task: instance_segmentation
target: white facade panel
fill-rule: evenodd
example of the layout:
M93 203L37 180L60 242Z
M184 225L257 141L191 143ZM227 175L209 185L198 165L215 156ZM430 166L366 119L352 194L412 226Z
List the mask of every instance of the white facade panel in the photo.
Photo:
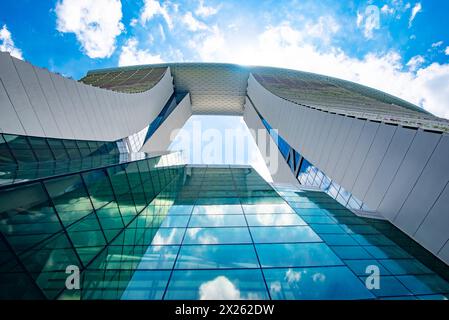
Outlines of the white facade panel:
M34 136L71 139L100 140L112 141L126 137L143 129L157 116L173 92L173 81L169 68L165 73L160 81L151 89L145 92L136 94L124 94L108 90L96 88L70 80L41 68L34 67L26 62L16 59L5 53L0 53L0 59L1 99L10 100L2 104L2 119L0 123L0 127L5 133L33 135Z
M396 217L394 221L404 230L410 234L414 234L445 187L449 180L449 135L442 135L437 146L432 154L423 171ZM438 135L434 134L436 140Z
M337 181L340 185L344 177L349 166L349 164L355 152L355 148L362 132L366 121L356 119L352 119L352 123L347 136L346 141L344 141L344 146L339 157L335 159L336 163L335 174L332 176L332 172L328 173Z
M419 130L402 163L393 179L391 184L386 193L378 209L384 217L388 218L390 221L394 221L396 216L422 172L428 160L432 154L441 136Z
M369 152L359 173L353 188L353 192L359 199L363 199L370 185L374 178L392 140L394 134L398 127L384 124L380 124L380 126L378 130Z
M15 60L14 62L17 71L22 81L23 86L26 92L34 112L29 113L35 115L37 119L37 124L41 127L32 133L34 135L41 135L46 136L48 131L55 133L57 133L57 129L55 126L54 120L52 117L36 76L32 65L23 61L19 60Z
M259 118L251 103L250 103L248 99L244 109L244 120L253 135L255 134L254 138L261 151L262 156L267 163L267 166L275 183L287 184L289 185L298 186L299 184L285 161L279 151L271 137L266 130L262 122ZM275 159L272 157L277 157L277 168L271 167L269 163L271 159ZM264 132L264 137L260 140L258 134L258 130L263 130L260 132ZM266 154L261 150L266 150L268 154ZM276 154L269 154L271 150ZM265 146L261 146L262 143L266 144Z
M51 137L57 138L58 137L64 137L70 135L69 128L68 128L66 119L63 111L54 85L51 79L50 74L47 70L38 67L34 67L36 74L44 95L48 104L53 118L58 129L59 134Z
M190 95L188 94L182 100L154 133L150 139L144 144L141 151L147 152L151 152L166 151L172 142L171 138L174 138L173 134L176 130L180 130L184 126L185 122L189 119L192 114L192 107L190 101Z
M0 75L2 79L4 87L7 92L11 102L14 107L16 111L25 110L32 110L28 97L25 91L20 78L13 61L13 58L6 53L0 53Z
M435 203L414 235L415 240L434 253L438 253L449 239L448 226L449 228L449 213L447 204L449 203L449 183L443 191Z
M370 208L377 209L401 164L402 163L411 144L417 132L416 130L405 128L398 126L395 133L383 159L371 183L365 196L361 198Z
M318 147L317 148L317 154L316 156L318 160L317 165L324 170L324 166L326 163L327 158L326 156L328 151L327 149L329 145L329 140L331 140L330 133L335 126L335 122L338 122L338 118L331 114L327 113L326 118L326 119Z
M437 256L443 261L447 264L449 264L449 240L440 251Z
M330 161L332 161L332 157L336 150L336 142L339 134L343 131L342 126L345 118L341 116L334 115L333 119L334 119L332 124L326 144L325 144L321 155L323 163L322 170L329 176Z
M3 85L2 79L0 77L0 111L2 116L0 118L0 132L20 134L25 134L24 128L21 123L13 106L10 101L6 91Z
M56 121L61 124L60 128L64 127L64 129L60 129L64 132L64 137L69 137L74 138L75 136L73 129L75 125L75 118L72 123L70 116L71 116L71 110L68 104L70 102L64 103L68 99L66 94L65 87L60 80L62 79L55 74L49 72L50 79L52 83L54 88L55 96L57 99L58 107L58 114L55 113Z
M368 153L371 147L379 128L379 123L367 121L364 126L354 150L353 154L350 159L348 167L342 180L341 181L341 185L347 190L352 190L355 182L364 163Z

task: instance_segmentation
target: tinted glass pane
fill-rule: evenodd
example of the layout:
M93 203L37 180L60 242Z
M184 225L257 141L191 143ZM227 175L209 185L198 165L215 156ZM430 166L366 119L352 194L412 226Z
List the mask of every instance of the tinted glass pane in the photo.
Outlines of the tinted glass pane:
M188 227L183 244L222 244L245 243L251 243L251 238L247 228L189 228Z
M246 227L246 223L244 215L192 215L188 226L192 228L197 227Z
M259 265L252 245L210 245L204 246L193 245L191 246L182 246L176 265L176 269L210 269L233 268L257 268Z
M335 299L339 300L344 299L370 299L374 297L366 288L362 282L349 270L345 267L330 267L328 268L301 268L279 269L265 269L263 270L272 299L283 300L318 300L323 299L330 300Z
M295 227L251 227L251 232L253 239L255 243L277 243L300 242L320 242L322 241L318 235L308 226L297 226Z
M205 300L229 300L252 299L268 299L265 284L262 277L261 270L222 270L174 271L164 299L183 299L192 300L196 299Z
M323 243L300 243L296 244L260 244L256 245L256 248L262 267L290 267L323 266L342 265L343 263L332 251L328 246ZM307 255L303 253L307 251Z

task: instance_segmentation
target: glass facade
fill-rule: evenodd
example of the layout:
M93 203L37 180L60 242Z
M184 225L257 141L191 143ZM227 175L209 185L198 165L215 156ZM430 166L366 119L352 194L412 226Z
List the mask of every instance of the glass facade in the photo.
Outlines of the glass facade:
M443 299L449 297L449 273L446 266L389 223L356 216L325 193L275 188L266 182L250 167L226 166L169 166L173 159L166 156L101 168L0 189L1 247L0 297L6 298L59 299L345 299ZM79 290L70 290L65 287L67 265L77 265L81 272ZM380 271L380 288L373 291L366 288L367 266L377 266Z
M0 166L14 165L26 163L33 163L51 161L59 161L80 159L91 156L120 154L118 153L122 152L123 142L119 141L115 142L78 140L46 138L28 136L5 134L0 134Z

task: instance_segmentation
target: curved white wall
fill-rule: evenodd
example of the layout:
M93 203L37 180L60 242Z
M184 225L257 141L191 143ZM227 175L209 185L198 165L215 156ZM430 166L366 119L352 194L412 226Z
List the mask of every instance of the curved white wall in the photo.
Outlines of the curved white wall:
M343 187L391 222L449 265L449 135L358 119L312 109L289 102L271 93L258 83L251 74L248 84L248 94L257 109L273 128L277 128L281 136L304 157Z
M278 184L283 184L289 186L299 187L299 183L293 174L290 168L284 159L273 139L266 129L255 110L251 102L247 97L246 99L244 109L244 114L243 118L251 133L260 151L262 156L265 161L274 182ZM276 166L269 163L273 161L276 161ZM275 147L270 149L270 144Z
M142 152L153 152L166 151L170 145L172 133L176 131L181 129L192 114L192 109L190 97L190 94L187 94L171 113L163 122L160 126L154 133L149 140L145 143L141 149Z
M94 87L66 78L12 57L7 53L0 52L0 132L14 134L58 138L111 141L123 138L139 131L149 124L159 113L173 93L173 81L169 67L160 82L151 89L143 93L131 94L121 93Z

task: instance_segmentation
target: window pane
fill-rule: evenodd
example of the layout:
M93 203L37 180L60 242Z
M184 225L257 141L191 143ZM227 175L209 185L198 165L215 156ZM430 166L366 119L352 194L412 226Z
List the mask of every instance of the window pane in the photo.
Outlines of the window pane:
M184 244L222 244L245 243L251 243L251 238L247 228L188 228L184 240Z
M350 271L345 267L331 267L329 268L301 268L279 269L265 269L263 270L272 299L281 300L318 300L323 299L328 300L337 299L335 300L356 299L371 299L375 297L369 292L361 281Z
M322 243L299 243L295 244L260 244L256 245L256 248L262 267L294 267L319 266L342 265L342 261L338 258L326 244Z
M251 227L251 233L253 237L255 243L277 243L284 242L282 243L295 242L320 242L322 241L318 235L308 226L296 226L294 227Z
M241 268L257 268L259 265L252 245L210 245L204 246L193 245L191 246L182 246L176 265L176 269L202 269Z
M170 281L165 298L166 299L181 299L192 300L196 299L203 300L230 300L253 299L261 300L268 298L264 281L260 270L207 270L185 271L175 270Z

